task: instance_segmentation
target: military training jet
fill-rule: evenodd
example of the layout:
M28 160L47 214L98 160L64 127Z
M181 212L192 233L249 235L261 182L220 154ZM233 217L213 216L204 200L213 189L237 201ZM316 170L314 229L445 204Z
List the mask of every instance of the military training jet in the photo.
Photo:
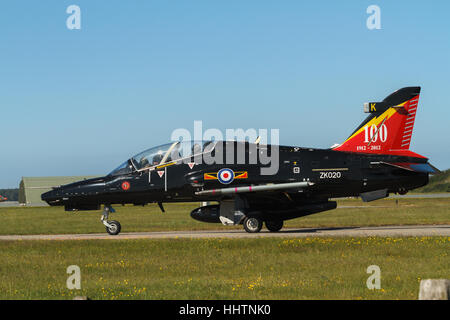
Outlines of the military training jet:
M405 87L393 93L380 102L364 103L364 111L369 115L343 143L327 149L319 149L230 141L187 141L175 142L149 149L129 159L106 176L64 185L42 194L42 199L52 206L64 206L66 210L98 210L104 205L102 220L108 233L114 235L121 231L121 223L109 219L109 214L114 211L111 205L120 204L144 205L156 202L164 213L164 202L203 202L216 203L199 207L191 212L191 217L199 221L229 225L243 224L245 231L253 233L259 232L264 224L270 232L281 230L284 221L336 208L336 202L329 200L340 197L359 196L366 202L388 197L389 193L404 194L410 190L426 185L430 174L439 172L425 157L409 150L420 93L420 87ZM277 161L277 172L269 174L263 171L273 164L267 161L268 156Z

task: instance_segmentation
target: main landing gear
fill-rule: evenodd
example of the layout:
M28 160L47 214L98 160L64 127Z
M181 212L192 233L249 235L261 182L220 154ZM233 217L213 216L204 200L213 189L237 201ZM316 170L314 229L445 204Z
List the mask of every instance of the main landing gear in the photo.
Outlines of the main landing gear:
M111 235L115 235L119 234L121 230L121 226L119 222L114 220L108 220L109 214L115 212L115 210L110 206L105 205L102 215L101 220L104 225L105 225L107 233Z
M259 218L255 217L246 217L244 220L243 225L246 232L251 233L257 233L261 230L263 225L263 221Z
M283 222L282 220L278 220L276 221L265 221L266 227L270 232L277 232L281 230L283 226Z
M255 217L246 217L243 222L243 225L246 232L252 233L256 233L260 232L263 226L263 221L261 218ZM283 226L283 222L282 220L278 220L276 221L265 221L266 228L271 232L277 232L281 230Z

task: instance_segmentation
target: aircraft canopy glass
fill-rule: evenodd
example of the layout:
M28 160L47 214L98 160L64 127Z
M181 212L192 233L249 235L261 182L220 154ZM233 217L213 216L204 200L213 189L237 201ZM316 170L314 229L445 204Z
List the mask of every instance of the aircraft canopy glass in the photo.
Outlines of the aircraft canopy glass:
M128 160L127 160L118 167L108 174L111 175L121 175L131 173L133 169L133 167L130 161Z
M148 149L134 156L130 160L138 171L148 167L162 164L176 160L178 160L202 153L211 151L214 144L210 141L205 142L199 141L185 141L181 142L178 142L166 144Z

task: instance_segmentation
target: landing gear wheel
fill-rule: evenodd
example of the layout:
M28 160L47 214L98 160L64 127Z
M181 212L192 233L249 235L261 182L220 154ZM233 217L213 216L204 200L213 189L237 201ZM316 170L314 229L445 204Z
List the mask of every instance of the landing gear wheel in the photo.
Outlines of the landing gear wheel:
M254 217L246 217L244 220L243 225L246 232L251 233L257 233L261 230L263 225L263 221L261 219Z
M107 233L111 235L115 235L119 234L121 230L121 226L119 222L114 220L108 220L109 216L109 214L115 212L115 210L109 205L105 205L102 214L101 220L104 225L105 225Z
M111 235L115 235L119 234L121 230L121 226L119 222L114 220L110 220L112 221L108 221L109 226L106 226L106 231Z
M281 230L283 226L283 221L281 220L277 220L279 221L266 221L265 224L267 229L271 232L277 232Z

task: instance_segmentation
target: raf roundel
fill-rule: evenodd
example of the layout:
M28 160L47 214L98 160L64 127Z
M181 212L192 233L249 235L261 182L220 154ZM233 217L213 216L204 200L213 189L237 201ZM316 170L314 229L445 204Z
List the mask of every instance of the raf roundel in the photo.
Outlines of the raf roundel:
M222 169L218 172L217 177L220 183L224 184L228 184L232 182L233 181L235 176L233 171L231 169L225 168L223 169Z
M127 181L126 181L122 183L121 188L126 191L130 188L130 183Z

